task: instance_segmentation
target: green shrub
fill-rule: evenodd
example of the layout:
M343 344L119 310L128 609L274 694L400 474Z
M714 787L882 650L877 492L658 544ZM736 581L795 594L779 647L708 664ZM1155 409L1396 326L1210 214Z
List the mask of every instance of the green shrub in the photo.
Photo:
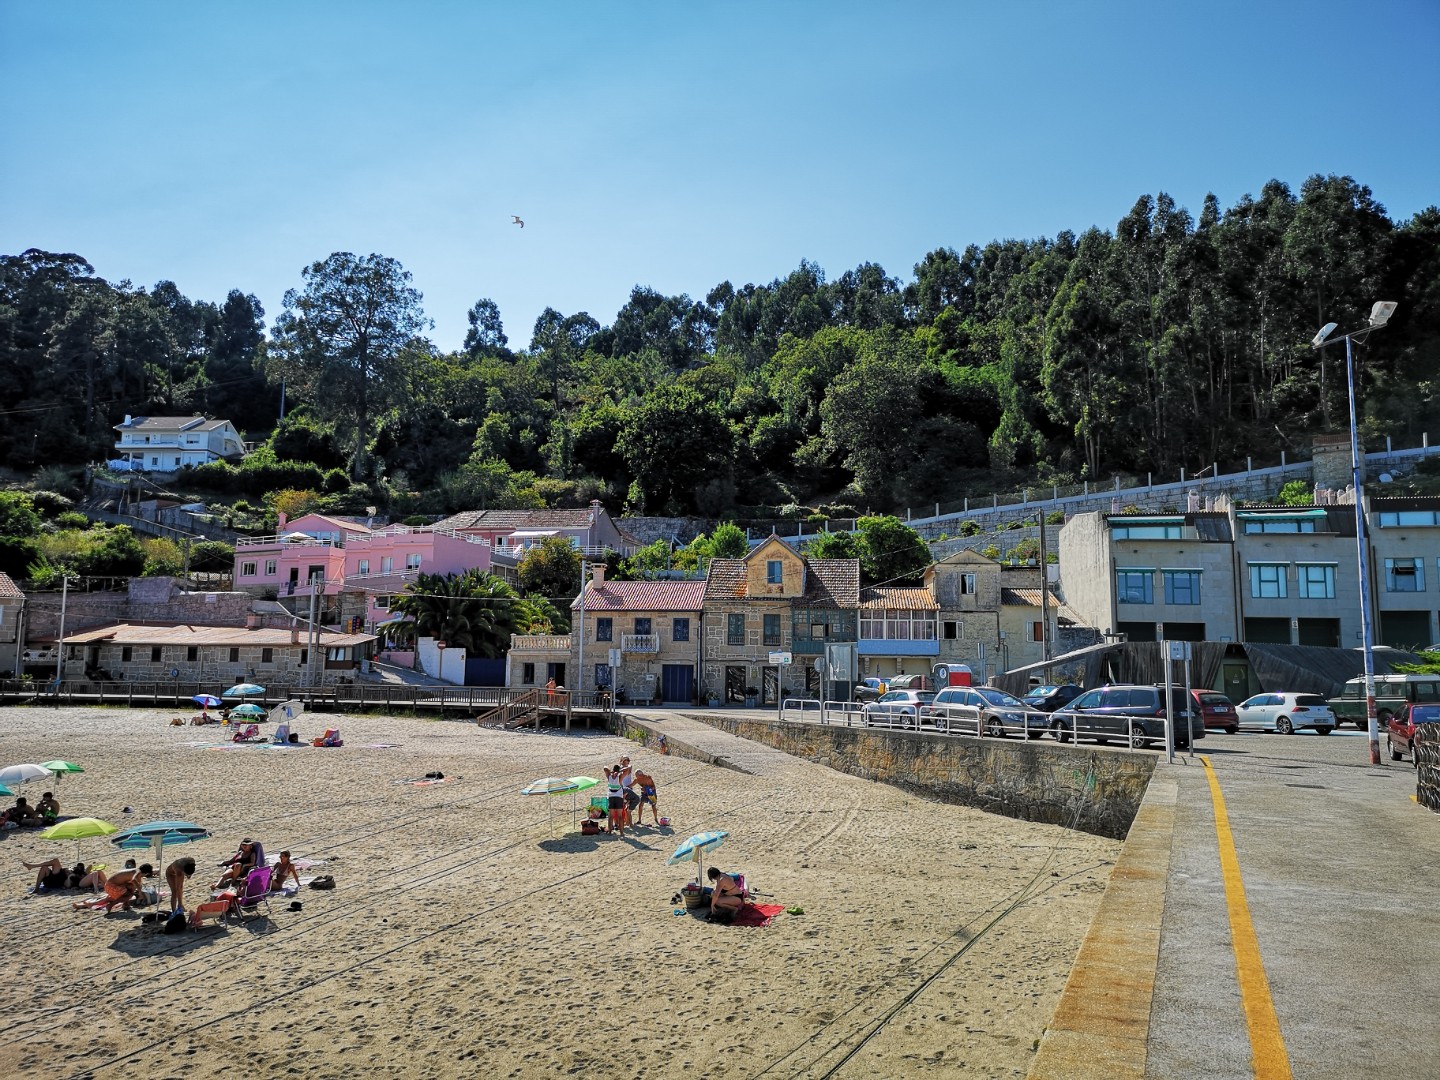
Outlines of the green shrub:
M52 491L71 498L79 498L83 493L80 473L73 469L55 465L51 465L38 470L33 481L36 488Z
M1001 554L998 546L991 544L980 550L980 554L985 557L994 560L999 560Z
M348 475L343 469L333 468L324 473L323 480L323 490L328 493L344 493L350 490L350 481Z
M971 520L965 520L960 526L958 535L962 537L969 537L979 535L982 530L978 522Z
M42 489L32 492L29 496L36 511L47 518L54 518L66 511L73 509L74 505L74 500L57 492Z
M91 524L90 520L85 514L74 511L67 511L57 515L54 520L55 527L63 529L75 529L84 530L89 528Z
M1063 525L1065 522L1065 511L1057 509L1046 515L1045 520L1045 524L1050 525Z

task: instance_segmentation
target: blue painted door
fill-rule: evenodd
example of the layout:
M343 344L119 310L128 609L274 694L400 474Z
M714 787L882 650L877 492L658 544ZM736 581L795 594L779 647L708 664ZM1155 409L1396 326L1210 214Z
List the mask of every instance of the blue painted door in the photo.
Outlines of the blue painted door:
M677 702L690 703L693 698L694 676L693 667L686 665L668 665L662 665L661 680L662 699L667 702Z

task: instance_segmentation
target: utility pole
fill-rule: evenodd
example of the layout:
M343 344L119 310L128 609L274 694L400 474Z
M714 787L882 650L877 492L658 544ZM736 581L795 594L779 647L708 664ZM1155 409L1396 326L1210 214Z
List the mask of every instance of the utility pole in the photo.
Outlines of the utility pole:
M307 630L307 650L306 685L313 689L315 685L315 672L316 651L318 643L318 631L316 623L318 593L322 581L312 576L311 581L310 612Z
M57 638L57 652L55 686L58 705L58 697L63 680L65 622L68 594L68 574L62 577L62 604L60 616L59 631Z
M1042 661L1049 662L1052 653L1050 639L1048 589L1048 562L1045 515L1042 510L1039 514L1039 560L1041 576L1041 631ZM1050 679L1049 667L1042 668L1044 681L1048 683Z

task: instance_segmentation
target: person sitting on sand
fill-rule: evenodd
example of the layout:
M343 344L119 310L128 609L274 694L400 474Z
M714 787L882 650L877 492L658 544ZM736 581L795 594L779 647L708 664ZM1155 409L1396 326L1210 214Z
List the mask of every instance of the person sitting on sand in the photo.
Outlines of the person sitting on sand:
M165 873L167 885L170 893L171 911L183 910L183 900L185 881L195 873L196 867L195 859L191 857L185 857L170 864Z
M634 785L639 788L639 793L635 824L643 824L643 811L647 804L651 807L654 826L658 827L659 823L656 788L656 783L652 775L636 769L633 775Z
M17 797L16 802L9 812L8 820L18 826L38 826L43 824L43 819L37 811L30 805L25 797Z
M291 854L289 850L281 850L277 863L273 866L270 887L270 892L277 892L283 890L287 876L293 879L296 887L300 888L300 881L297 868L291 859Z
M219 889L236 882L243 882L252 870L264 864L263 846L251 838L245 837L236 853L222 865L228 867L219 879L212 888Z
M60 813L60 807L52 792L43 792L42 798L35 809L45 823L50 824L55 822Z
M744 905L744 892L734 877L721 871L715 867L711 867L706 873L712 884L711 915L730 920Z
M140 896L145 877L153 876L155 870L147 862L134 869L123 869L110 877L103 885L104 895L93 900L79 901L71 906L76 910L103 910L108 913L118 904L122 910L128 911L135 900Z

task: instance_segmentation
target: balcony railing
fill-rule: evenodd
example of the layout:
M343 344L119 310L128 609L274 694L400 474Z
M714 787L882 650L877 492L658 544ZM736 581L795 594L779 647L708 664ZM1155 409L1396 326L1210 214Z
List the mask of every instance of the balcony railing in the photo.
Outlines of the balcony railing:
M236 548L257 547L298 546L313 546L334 547L343 546L337 540L329 539L319 539L307 536L302 539L294 534L283 534L258 537L242 537L236 541Z
M659 649L659 639L657 634L621 634L621 651L629 653L656 653Z

